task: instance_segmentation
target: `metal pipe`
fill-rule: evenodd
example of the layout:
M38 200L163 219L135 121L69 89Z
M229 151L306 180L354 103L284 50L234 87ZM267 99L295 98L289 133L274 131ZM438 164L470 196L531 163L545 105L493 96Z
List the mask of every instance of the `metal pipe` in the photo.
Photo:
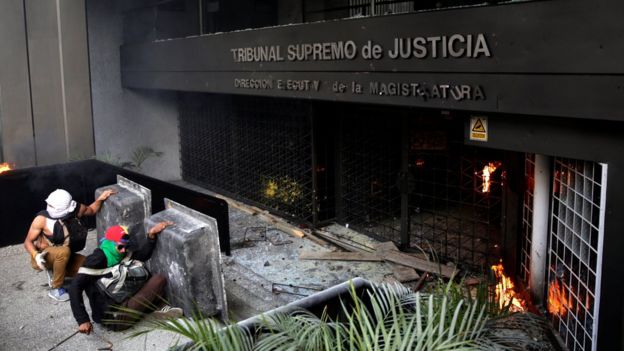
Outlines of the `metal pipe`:
M48 351L51 351L55 349L62 344L80 332L77 330L70 335L52 347L53 348L48 349Z
M302 309L310 309L313 307L322 305L339 296L350 294L352 288L356 291L363 289L368 289L372 287L372 284L367 280L357 277L353 279L334 286L283 306L277 308L256 316L251 317L236 324L240 327L251 329L261 324L263 319L265 319L269 316L278 313L288 314L296 310Z
M530 279L529 284L534 300L538 305L544 303L546 270L548 255L548 239L550 211L549 203L550 199L551 167L551 160L549 156L535 154L534 181L533 215L532 222L531 245Z

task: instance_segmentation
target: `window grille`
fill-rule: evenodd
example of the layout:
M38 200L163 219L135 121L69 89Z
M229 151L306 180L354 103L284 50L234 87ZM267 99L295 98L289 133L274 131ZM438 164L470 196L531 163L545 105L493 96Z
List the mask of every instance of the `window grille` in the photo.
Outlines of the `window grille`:
M182 173L185 180L248 202L260 205L288 217L311 222L313 217L312 134L308 104L300 100L202 94L182 94L180 100L180 120Z
M556 157L554 162L551 223L549 251L548 292L547 306L552 323L563 339L569 350L595 350L598 318L598 312L603 230L605 202L607 166L597 163Z
M379 0L349 0L349 13L351 17L366 16L370 15L372 7L374 8L373 15L396 14L410 12L414 11L414 1Z

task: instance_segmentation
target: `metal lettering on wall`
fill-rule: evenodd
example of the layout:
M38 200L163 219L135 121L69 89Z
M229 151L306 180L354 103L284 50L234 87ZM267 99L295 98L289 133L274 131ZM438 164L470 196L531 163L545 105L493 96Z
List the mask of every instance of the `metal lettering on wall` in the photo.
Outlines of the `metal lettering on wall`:
M460 84L439 84L408 82L393 82L371 81L366 84L354 80L350 81L333 81L285 79L258 79L234 78L234 87L238 89L273 90L312 92L318 92L324 89L336 94L351 94L358 95L365 94L377 96L391 96L413 98L417 98L427 101L431 99L460 101L465 100L481 101L486 99L485 91L480 85Z
M389 42L388 49L381 44L369 40L359 48L354 40L289 44L284 47L280 45L265 45L250 47L239 47L230 49L233 61L237 63L253 62L314 61L324 61L353 60L359 56L366 60L380 60L386 57L392 60L405 59L450 58L469 58L492 57L491 52L487 42L486 37L482 32L475 34L457 34L436 36L396 37Z
M389 41L389 48L369 40L359 47L354 40L340 41L290 44L285 46L277 45L269 45L250 47L239 47L230 49L233 61L237 63L255 62L318 61L352 60L358 57L368 60L399 60L435 58L488 58L492 56L485 34L458 34L422 37L396 37ZM480 85L403 81L360 81L356 80L344 81L327 81L300 79L234 78L234 88L239 89L318 92L322 89L337 94L348 94L418 98L426 101L431 99L460 101L465 100L477 101L487 99L484 90Z

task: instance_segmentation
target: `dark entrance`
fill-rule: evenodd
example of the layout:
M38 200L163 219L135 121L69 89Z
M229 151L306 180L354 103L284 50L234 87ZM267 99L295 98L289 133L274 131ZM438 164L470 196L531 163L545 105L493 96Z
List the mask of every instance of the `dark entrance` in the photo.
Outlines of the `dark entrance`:
M180 94L180 122L183 176L186 180L268 209L298 221L317 226L329 221L336 221L382 240L391 240L404 247L433 252L443 260L450 260L467 268L480 269L501 259L503 247L510 246L515 253L516 221L522 199L522 186L513 186L514 176L523 180L523 155L464 145L464 122L468 116L457 113L357 104L312 102L300 100L201 94Z
M428 252L434 252L442 258L474 268L482 268L497 261L502 255L503 244L512 246L509 251L515 251L515 233L503 241L503 230L516 230L514 223L519 206L517 192L522 185L510 184L509 173L522 174L522 164L514 160L522 156L501 151L464 145L464 121L466 116L435 111L381 107L351 106L342 112L339 161L340 197L338 204L338 221L384 240L392 240L407 248L420 248ZM503 211L510 213L510 219L503 221Z

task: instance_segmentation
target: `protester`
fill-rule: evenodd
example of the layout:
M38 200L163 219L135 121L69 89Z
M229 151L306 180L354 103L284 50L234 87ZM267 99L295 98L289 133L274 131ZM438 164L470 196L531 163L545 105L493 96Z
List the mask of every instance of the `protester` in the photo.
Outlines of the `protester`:
M123 265L129 266L137 261L142 262L148 260L155 246L158 235L167 227L173 225L169 220L154 225L147 233L148 240L144 240L144 244L140 247L131 239L126 228L118 225L110 227L106 232L99 247L94 250L92 254L86 257L70 287L71 306L73 315L79 326L78 330L82 333L90 334L93 327L85 307L83 297L83 291L87 295L91 309L91 316L94 322L103 324L114 330L121 330L130 326L141 312L152 310L158 298L162 296L167 279L161 275L154 275L141 282L139 286L118 286L116 295L121 301L115 301L110 292L105 291L107 285L101 281L108 279L109 283L117 278L116 274ZM168 317L178 317L182 315L182 309L166 306L158 312ZM137 311L136 315L130 317L126 314L119 312L120 307L128 311ZM136 281L132 280L128 285Z
M25 250L31 255L31 266L38 271L46 271L50 289L48 296L58 301L69 301L69 296L62 286L66 275L70 276L74 275L85 256L73 253L84 248L87 232L80 220L83 216L94 216L99 210L103 202L116 192L112 190L106 190L89 206L77 203L67 191L62 189L58 189L49 194L46 200L47 206L46 210L39 212L34 219L30 227L24 243Z

